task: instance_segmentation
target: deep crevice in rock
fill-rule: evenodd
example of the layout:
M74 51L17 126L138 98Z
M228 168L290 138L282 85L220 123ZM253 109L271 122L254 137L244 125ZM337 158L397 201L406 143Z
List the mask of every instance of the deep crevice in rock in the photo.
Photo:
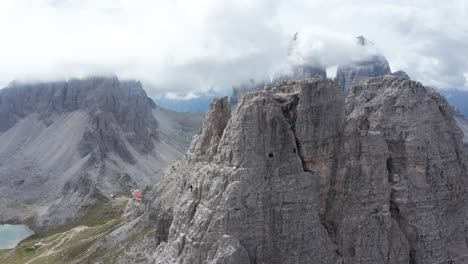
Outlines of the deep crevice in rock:
M410 250L410 255L409 253L410 257L410 260L409 264L416 264L415 253L415 251L414 250Z
M393 157L389 157L386 162L387 171L388 175L388 182L390 186L391 190L389 200L389 205L390 217L397 223L398 227L408 242L408 238L407 235L402 228L403 223L404 225L404 220L402 215L397 201L396 200L396 191L393 186L397 184L401 181L400 176L399 177L400 172L395 164L395 161ZM410 242L408 243L410 251L410 264L415 264L415 252L412 248ZM396 142L392 142L394 147L401 147L401 145Z
M283 115L288 122L293 133L295 138L296 148L293 149L293 153L297 153L301 161L304 172L310 172L310 169L308 169L306 160L302 155L302 147L300 141L297 136L296 129L296 123L297 115L296 110L299 103L299 94L294 94L285 98L278 96L274 99L281 105L282 109Z
M387 159L386 163L388 174L388 182L391 184L393 184L395 179L394 180L394 175L396 172L393 162L393 160L391 157Z
M312 172L307 165L307 162L305 158L302 154L303 152L301 143L298 137L297 138L296 128L297 112L296 112L299 102L299 94L295 94L286 98L282 97L275 97L275 100L281 105L283 114L285 118L288 122L293 133L295 138L296 148L293 148L293 153L297 153L297 154L301 161L304 172ZM336 253L338 258L342 258L342 256L338 249L338 245L336 241L336 229L335 224L325 220L325 216L319 213L320 222L326 231L328 236L330 240L336 247ZM332 170L336 171L336 167ZM339 148L339 146L336 147Z

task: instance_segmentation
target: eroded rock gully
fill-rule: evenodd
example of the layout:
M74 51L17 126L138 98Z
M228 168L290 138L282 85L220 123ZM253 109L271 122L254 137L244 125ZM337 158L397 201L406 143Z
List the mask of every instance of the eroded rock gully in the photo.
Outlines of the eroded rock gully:
M168 212L172 220L169 230L152 257L153 263L345 263L468 263L468 251L465 232L466 171L461 131L454 120L452 110L443 97L416 82L392 76L385 76L367 80L352 88L346 100L338 83L328 80L316 80L283 82L275 89L246 94L233 113L227 110L227 98L214 102L200 133L194 140L186 158L173 168L165 188L155 195L155 202L163 199L170 200L170 205L161 210L162 203L157 203L159 213Z

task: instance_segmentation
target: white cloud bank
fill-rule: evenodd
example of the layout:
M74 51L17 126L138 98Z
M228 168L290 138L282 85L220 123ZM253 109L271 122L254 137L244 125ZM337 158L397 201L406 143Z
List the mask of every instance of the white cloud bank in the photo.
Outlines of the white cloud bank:
M219 89L229 89L231 85L250 78L262 79L285 66L290 39L297 30L304 37L300 41L302 58L327 66L332 66L355 56L354 43L356 36L361 34L372 40L389 61L393 70L405 70L411 77L430 86L468 88L466 79L468 69L468 0L438 1L430 0L398 1L382 1L360 0L355 1L319 0L302 1L296 0L234 0L230 1L210 0L0 0L0 85L4 86L14 79L43 80L101 74L115 73L121 78L134 78L144 80L151 95L168 92L175 93L190 93L215 87Z

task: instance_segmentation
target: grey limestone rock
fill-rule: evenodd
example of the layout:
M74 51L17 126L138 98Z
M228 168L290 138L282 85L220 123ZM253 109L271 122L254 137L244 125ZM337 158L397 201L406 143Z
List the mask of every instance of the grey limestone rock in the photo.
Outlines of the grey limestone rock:
M465 152L466 160L468 163L468 121L463 114L457 111L456 112L455 117L457 121L458 124L462 130L464 134L464 135L463 139Z
M326 79L327 77L326 69L322 67L308 65L306 64L304 65L297 65L293 67L293 71L292 76L288 76L284 78L281 79L283 80L304 80L316 78L321 79Z
M352 86L358 84L362 81L369 78L381 76L388 75L392 74L388 62L385 57L379 54L370 54L362 58L359 58L345 64L339 65L337 71L335 78L342 88L345 95L349 95L348 94ZM357 36L357 45L364 50L371 46L375 45L374 44L362 36Z
M327 210L325 222L331 229L344 263L452 263L467 263L467 248L463 232L464 228L463 220L466 172L461 141L461 132L454 119L452 110L444 98L432 90L412 81L388 76L366 80L353 88L346 102L346 116L342 147L336 178L332 180L331 192L329 196L331 205ZM380 256L375 252L383 252Z
M228 122L212 162L206 160L191 162L189 176L181 194L174 209L174 217L169 234L167 243L161 244L158 252L155 256L156 263L172 263L176 260L181 263L220 263L227 255L219 253L223 237L228 236L236 239L246 249L237 248L229 259L245 258L247 252L249 263L335 263L337 258L335 249L319 219L320 195L320 180L310 172L304 171L297 147L295 135L281 103L276 100L272 93L247 94Z
M456 112L455 117L458 124L462 130L464 134L463 141L466 144L468 144L468 121L464 115L459 112Z
M393 76L405 79L408 79L409 81L410 78L407 73L401 70L399 70L397 71L392 73Z
M257 83L254 79L250 79L250 80L239 83L241 84L233 85L232 90L232 94L230 98L230 103L233 105L237 105L240 101L242 96L247 93L255 91L260 91L264 87L264 83Z
M208 253L207 264L229 264L248 263L250 262L248 254L246 250L240 243L236 238L226 235L221 238L213 245L212 250Z
M388 62L384 56L380 55L371 55L371 56L354 61L344 65L339 65L337 71L336 75L335 80L338 81L343 90L346 95L348 94L352 86L357 84L363 80L370 78L375 77L391 74L391 71Z
M435 263L468 263L468 250L465 233L466 169L462 139L462 132L455 121L452 109L442 96L416 82L392 76L386 76L365 80L352 88L346 101L337 82L327 80L287 81L270 90L245 94L235 111L230 115L225 109L226 99L215 101L206 119L220 118L205 123L187 155L169 174L172 183L153 196L155 202L162 197L172 197L167 210L171 215L171 220L165 223L165 230L170 227L152 257L154 263L360 263Z
M199 135L195 135L190 150L190 157L194 159L210 161L216 153L218 144L221 139L225 128L231 116L231 107L226 96L218 100L214 100L211 105L211 109L207 112L205 120L203 122L201 132Z
M276 86L281 82L290 80L293 81L305 80L314 79L326 79L327 77L326 69L322 67L304 64L302 65L293 65L291 73L274 78L271 85ZM232 95L229 102L233 105L237 105L241 101L241 97L245 94L250 92L261 91L266 83L258 83L251 79L250 81L242 83L238 85L234 85L232 89L233 90Z

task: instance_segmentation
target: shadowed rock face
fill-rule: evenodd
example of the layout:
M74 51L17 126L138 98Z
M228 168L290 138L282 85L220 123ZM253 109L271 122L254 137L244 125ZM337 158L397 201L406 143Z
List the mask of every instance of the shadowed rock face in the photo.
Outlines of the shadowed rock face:
M361 263L358 259L369 259L371 263L447 263L467 263L467 248L465 240L463 220L466 172L461 141L462 134L453 117L452 109L442 96L416 82L388 77L382 77L368 80L352 89L346 103L346 118L343 136L345 140L340 155L339 172L331 187L330 201L331 205L327 211L326 222L333 227L337 243L345 263ZM375 255L375 252L384 252L384 257Z
M220 142L215 141L211 148L217 151L187 165L191 168L185 183L179 182L183 187L173 213L174 217L168 236L169 244L162 243L156 263L172 262L180 258L183 263L201 263L206 260L219 264L222 259L228 263L294 263L298 260L316 260L316 263L334 263L336 257L334 245L330 242L325 229L320 223L318 213L320 205L319 190L319 179L303 169L293 127L294 117L287 115L290 107L294 106L294 99L286 97L275 98L272 93L265 96L261 93L246 94L224 129L222 124L210 126L205 124L200 135L213 134L208 130L223 131ZM191 145L196 147L205 137L199 136ZM214 111L207 114L207 120L218 114ZM226 255L229 247L232 254ZM218 102L214 106L224 103Z
M389 64L386 58L382 55L378 54L374 54L369 56L352 61L346 64L339 65L335 79L341 86L345 95L348 95L351 87L358 84L366 79L388 75L392 75L399 78L406 79L410 79L408 75L403 71L400 70L393 73L391 72ZM362 36L358 36L357 39L357 45L364 49L374 45L373 43Z
M300 65L293 67L293 73L291 77L287 77L283 79L286 80L306 80L314 78L322 79L326 79L327 77L326 69L324 68L314 66L306 65Z
M368 58L352 62L348 64L344 65L339 65L335 79L339 83L342 88L345 95L349 93L350 88L354 85L365 79L391 74L391 71L388 62L384 56L378 55L373 55Z
M456 121L457 119L458 124L462 130L464 134L463 142L464 142L465 151L465 155L467 158L467 162L468 160L468 121L461 113L457 112L456 116L455 114Z
M233 114L226 112L226 99L214 102L199 136L195 138L185 160L170 170L164 190L159 188L153 193L155 203L148 207L149 212L158 207L159 217L166 216L158 247L153 256L148 258L149 263L415 263L467 263L468 259L465 230L466 171L461 132L445 99L432 90L412 81L390 76L368 79L352 88L346 101L338 83L328 80L284 82L274 89L246 94ZM169 206L163 206L165 200L170 201Z
M457 119L458 124L464 133L464 137L463 140L465 144L468 144L468 121L464 115L459 112L458 111L455 115L456 121Z
M392 73L393 76L400 78L407 79L409 80L410 78L407 73L401 70L399 70L397 71Z
M230 99L230 103L233 105L237 105L237 104L241 99L244 94L255 91L259 91L263 89L264 85L264 83L256 83L255 80L251 79L251 80L242 83L238 85L234 85L232 88L232 94Z
M86 111L90 118L91 124L85 133L80 148L81 154L85 156L93 152L97 155L104 157L109 152L114 152L127 162L135 162L133 157L122 141L119 134L124 134L130 144L143 153L147 153L155 149L152 140L157 138L157 123L151 111L156 105L148 98L140 83L136 81L120 81L116 78L95 77L83 80L71 80L67 82L62 82L35 84L13 84L3 90L0 95L0 131L4 132L13 126L21 119L35 112L47 126L51 125L51 116L77 111Z

